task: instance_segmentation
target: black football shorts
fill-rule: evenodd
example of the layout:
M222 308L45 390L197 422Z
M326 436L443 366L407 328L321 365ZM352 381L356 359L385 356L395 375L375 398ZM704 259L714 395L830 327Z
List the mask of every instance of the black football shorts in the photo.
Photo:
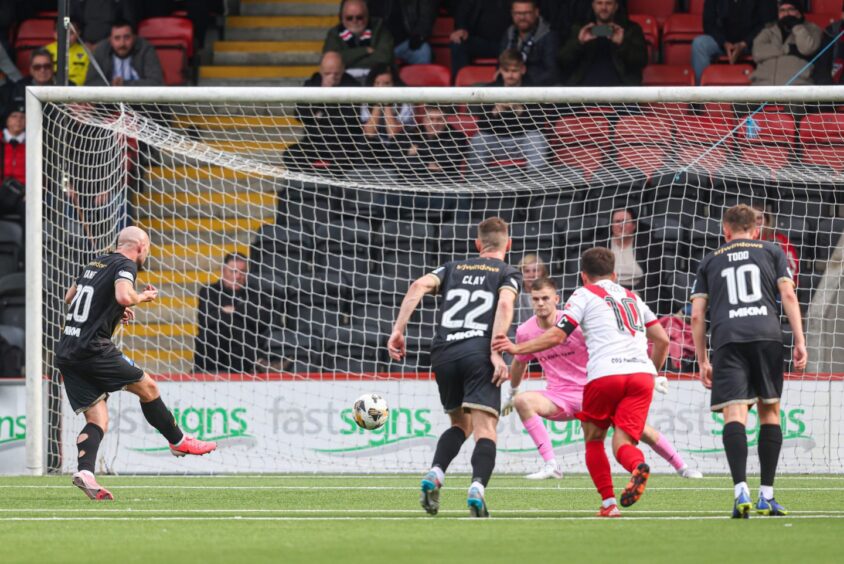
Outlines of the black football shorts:
M727 344L712 352L712 372L711 411L719 411L730 404L776 403L781 397L783 386L784 345L780 342L772 341L757 341L753 342Z
M484 354L474 354L443 363L433 365L433 370L435 374L439 390L440 399L446 413L451 413L461 408L465 410L477 409L489 412L498 417L501 405L501 396L500 389L492 383L494 369L488 353Z
M56 364L62 375L67 396L72 409L77 413L82 413L101 400L107 398L109 393L122 390L127 386L141 380L145 373L118 350L114 349L83 360L71 360L56 358Z

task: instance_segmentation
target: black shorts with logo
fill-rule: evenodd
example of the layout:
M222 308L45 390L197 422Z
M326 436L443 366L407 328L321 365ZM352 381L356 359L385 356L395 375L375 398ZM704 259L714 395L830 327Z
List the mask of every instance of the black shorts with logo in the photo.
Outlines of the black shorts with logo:
M106 399L109 393L122 390L128 385L138 382L143 378L144 372L116 348L83 360L70 360L56 357L56 364L63 377L65 390L72 409L77 413L83 412L102 399Z
M712 370L711 411L719 411L728 405L735 404L776 403L781 397L783 386L784 345L780 342L774 341L757 341L751 342L726 344L712 352Z
M433 365L439 390L440 400L447 414L462 408L467 410L474 409L483 410L498 416L500 411L501 403L500 389L492 383L494 369L488 353L470 355Z

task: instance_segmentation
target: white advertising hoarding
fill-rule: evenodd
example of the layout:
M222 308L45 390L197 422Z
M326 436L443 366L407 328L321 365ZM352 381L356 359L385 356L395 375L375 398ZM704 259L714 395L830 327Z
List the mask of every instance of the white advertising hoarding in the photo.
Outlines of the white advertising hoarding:
M26 397L24 379L11 379L9 380L0 380L0 474L24 474L26 470L25 449L26 419Z

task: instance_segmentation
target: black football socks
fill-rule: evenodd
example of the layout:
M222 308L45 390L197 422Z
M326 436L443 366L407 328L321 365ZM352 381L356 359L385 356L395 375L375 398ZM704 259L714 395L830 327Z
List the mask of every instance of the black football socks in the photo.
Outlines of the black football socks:
M460 427L452 426L442 434L438 441L432 465L438 467L445 472L450 464L457 455L466 439L464 432Z
M175 420L160 397L147 403L141 402L141 408L146 420L166 438L169 443L174 445L180 442L184 436L182 431L176 424Z
M77 439L78 457L78 471L83 471L87 470L93 474L95 469L96 457L99 447L104 435L103 431L98 425L88 422L80 433Z
M732 477L734 484L737 484L746 482L746 467L748 452L747 439L745 427L742 423L736 422L731 422L724 425L722 438Z
M773 486L783 439L782 432L780 425L770 424L762 424L760 428L758 443L758 453L760 464L760 470L761 478L760 482L762 486Z
M482 438L477 441L476 445L471 458L473 482L480 482L485 488L488 483L493 471L495 465L496 451L496 443L490 439Z

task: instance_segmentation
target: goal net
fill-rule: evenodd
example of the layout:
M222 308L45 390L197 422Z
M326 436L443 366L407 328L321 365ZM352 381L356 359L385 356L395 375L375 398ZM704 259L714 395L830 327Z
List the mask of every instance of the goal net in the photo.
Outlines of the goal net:
M97 462L98 470L129 473L310 472L416 472L429 465L439 432L447 425L430 371L428 348L440 302L426 296L407 329L408 355L403 362L390 361L384 345L409 282L447 261L473 255L476 224L497 215L510 223L512 247L508 260L532 272L544 269L560 286L563 300L577 287L580 252L598 244L616 248L620 278L642 295L670 332L669 394L655 396L649 422L671 439L690 464L710 473L727 470L721 444L722 418L708 411L709 394L697 380L686 308L698 261L721 243L720 218L725 208L744 201L765 213L765 236L779 241L791 259L809 342L810 368L806 373L788 373L783 403L783 472L842 472L844 399L840 285L842 268L840 194L844 181L844 93L832 87L780 88L456 89L115 89L30 89L27 255L29 297L27 371L31 383L45 382L30 388L30 466L62 473L76 469L75 437L84 423L68 406L52 356L68 310L62 297L88 260L113 248L117 231L132 222L149 232L153 252L137 283L158 287L159 300L136 308L137 320L116 331L114 339L124 353L160 383L163 396L184 431L221 445L215 455L192 460L171 458L163 438L146 424L134 395L115 393L108 401L111 423ZM497 472L526 472L540 459L515 414L500 421ZM578 421L547 423L558 456L568 471L582 471L583 434ZM370 391L384 396L391 408L389 423L374 433L357 428L350 413L354 399ZM521 297L516 315L521 322L531 316L529 298ZM748 423L749 442L754 446L760 425L753 414ZM536 366L525 389L544 386ZM468 470L468 448L453 468ZM660 458L649 454L659 472L671 470ZM783 315L785 340L792 334Z

